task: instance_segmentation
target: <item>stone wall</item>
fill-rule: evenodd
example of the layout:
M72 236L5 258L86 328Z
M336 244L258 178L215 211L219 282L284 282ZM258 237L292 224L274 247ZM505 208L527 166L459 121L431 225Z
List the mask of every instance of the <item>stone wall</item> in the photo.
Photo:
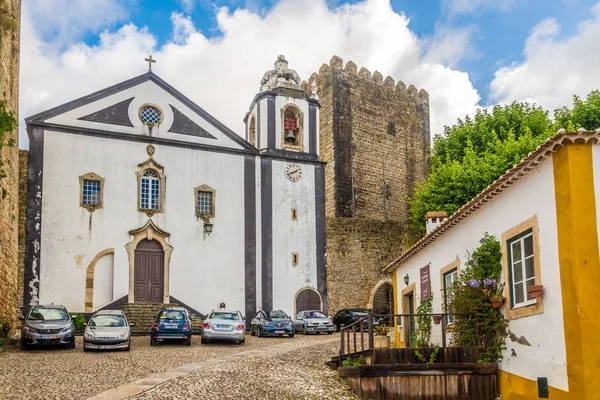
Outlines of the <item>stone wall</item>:
M344 308L366 308L370 300L371 291L379 281L385 278L389 278L389 274L382 273L380 269L396 258L402 252L402 243L406 241L406 227L398 221L385 221L355 218L327 218L328 291L329 297L329 314L333 315L338 310Z
M429 101L427 92L423 88L419 91L412 84L408 87L402 82L395 83L391 77L384 78L377 70L372 74L365 68L359 69L351 60L344 65L339 57L333 56L329 65L325 64L310 79L316 79L322 106L320 117L321 158L328 163L326 168L327 212L328 217L353 217L386 220L409 221L409 207L407 198L413 195L416 182L423 181L428 177L430 150Z
M308 80L316 82L321 105L320 120L320 156L325 161L327 233L327 246L329 314L348 307L367 307L372 290L379 281L390 276L379 271L402 252L415 240L409 228L409 206L407 198L412 196L417 182L426 180L429 172L430 146L429 101L427 92L383 76L377 71L373 73L364 68L359 69L351 60L344 65L340 57L334 56L329 64L325 64ZM303 87L307 89L310 85L303 82Z
M15 310L17 291L18 235L18 202L19 196L18 173L18 132L14 131L11 137L15 139L14 147L4 147L0 152L0 158L4 165L2 169L6 176L0 179L0 281L2 285L0 292L0 318L4 318L16 325L16 317ZM18 93L20 13L20 0L0 0L0 101L6 109L18 116Z
M25 249L27 206L27 194L28 172L28 151L24 150L19 150L19 207L18 248L17 297L16 310L18 315L20 315L24 300L24 281L25 259Z

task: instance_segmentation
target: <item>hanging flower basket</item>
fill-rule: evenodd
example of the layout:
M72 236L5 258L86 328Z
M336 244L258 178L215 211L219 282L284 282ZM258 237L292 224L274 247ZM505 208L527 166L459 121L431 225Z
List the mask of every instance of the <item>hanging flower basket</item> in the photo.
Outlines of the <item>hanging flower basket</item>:
M489 299L494 309L498 309L501 307L505 300L504 297L493 297Z
M528 287L528 294L530 298L538 298L542 297L543 293L543 285L533 285Z
M434 324L439 325L441 321L442 316L440 315L434 315L432 316Z

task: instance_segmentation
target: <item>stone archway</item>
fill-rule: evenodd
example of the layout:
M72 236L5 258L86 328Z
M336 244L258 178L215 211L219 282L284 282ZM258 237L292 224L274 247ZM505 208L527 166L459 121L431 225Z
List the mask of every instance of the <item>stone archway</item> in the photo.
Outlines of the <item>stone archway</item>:
M129 267L129 284L128 303L135 303L135 257L138 244L143 241L156 241L160 246L164 252L163 263L163 284L162 303L168 303L170 294L169 287L170 274L169 274L171 254L174 248L167 242L167 238L169 238L170 234L162 230L155 225L152 220L148 220L148 222L141 228L128 232L133 237L132 241L125 246L128 255Z
M366 308L373 309L375 314L394 314L394 303L393 289L394 291L393 283L391 278L386 278L379 281L372 290L369 299L369 303Z
M94 285L94 281L95 271L96 265L101 258L105 256L110 254L114 254L114 248L108 248L98 253L92 260L88 266L86 270L86 279L85 302L84 306L85 312L93 312Z

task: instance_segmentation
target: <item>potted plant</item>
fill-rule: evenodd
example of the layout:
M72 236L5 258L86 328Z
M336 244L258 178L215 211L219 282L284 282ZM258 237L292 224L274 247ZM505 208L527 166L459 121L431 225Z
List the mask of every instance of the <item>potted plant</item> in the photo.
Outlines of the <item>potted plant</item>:
M499 309L501 307L505 300L505 298L500 296L496 296L498 297L491 297L490 300L491 303L493 308L495 309Z
M542 297L543 293L543 285L533 285L528 287L528 294L530 298L538 298Z
M375 331L374 342L374 348L390 348L390 342L391 344L389 333L389 326L384 324L374 326Z
M442 317L441 315L433 315L433 320L434 324L439 325L441 321Z

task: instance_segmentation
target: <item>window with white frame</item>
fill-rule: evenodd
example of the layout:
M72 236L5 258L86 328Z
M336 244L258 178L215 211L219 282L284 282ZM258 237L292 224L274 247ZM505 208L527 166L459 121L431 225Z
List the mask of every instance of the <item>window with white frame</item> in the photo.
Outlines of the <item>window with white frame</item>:
M533 233L530 229L508 240L508 260L512 309L525 306L536 303L536 300L529 297L528 292L528 287L534 285L536 280L535 271Z
M142 175L140 182L140 209L149 210L160 210L160 178L158 173L152 170L146 170Z
M450 311L448 307L452 300L449 291L453 284L457 281L458 277L458 267L448 271L443 274L443 293L444 299L443 299L445 307L444 312L449 313ZM452 317L447 315L447 323L452 323Z

